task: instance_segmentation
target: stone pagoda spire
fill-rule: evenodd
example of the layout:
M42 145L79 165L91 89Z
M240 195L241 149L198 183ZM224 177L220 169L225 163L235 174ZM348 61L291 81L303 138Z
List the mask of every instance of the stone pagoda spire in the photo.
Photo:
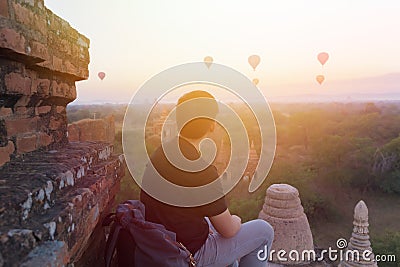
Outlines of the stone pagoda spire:
M360 200L355 207L354 211L353 232L348 246L345 251L343 259L339 266L340 267L374 266L378 266L374 259L375 259L371 246L368 227L369 226L368 219L368 209L364 201ZM357 255L358 253L359 257L354 257L351 255ZM356 250L359 252L355 254Z
M275 233L275 237L271 249L277 252L283 249L287 254L291 251L295 251L302 255L303 251L310 251L314 250L313 239L308 220L304 212L299 196L298 190L293 186L286 184L273 184L267 189L266 193L265 202L262 209L259 214L259 218L267 221L273 226ZM302 265L307 264L315 259L305 259L300 257L294 260L287 256L285 256L286 260L280 260L275 252L272 256L272 262L284 265Z

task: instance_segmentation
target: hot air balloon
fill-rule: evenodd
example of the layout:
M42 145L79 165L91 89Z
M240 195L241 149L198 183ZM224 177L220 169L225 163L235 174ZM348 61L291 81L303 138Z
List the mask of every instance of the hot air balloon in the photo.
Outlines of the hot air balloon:
M259 81L259 79L255 78L254 77L253 82L255 85L258 85Z
M99 72L98 75L98 76L102 81L105 77L107 75L103 72Z
M326 63L329 58L329 54L325 52L322 52L318 54L318 57L317 57L322 66Z
M207 68L211 68L210 67L213 62L213 58L210 56L206 56L204 59L204 63L206 64Z
M249 56L248 61L249 63L253 68L255 72L257 66L259 65L260 61L260 57L257 55L253 55Z
M317 82L321 85L325 79L324 75L317 75L316 78Z

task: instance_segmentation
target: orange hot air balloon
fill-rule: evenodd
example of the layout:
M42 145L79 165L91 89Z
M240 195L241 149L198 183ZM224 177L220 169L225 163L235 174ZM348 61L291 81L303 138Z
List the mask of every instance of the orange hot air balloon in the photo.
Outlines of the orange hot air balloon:
M317 75L316 78L317 82L321 85L325 79L324 75Z
M255 78L254 77L253 82L255 85L258 85L259 81L259 79Z
M107 75L103 72L99 72L98 75L98 76L102 81L105 77Z
M204 59L204 63L206 64L207 68L211 68L210 67L213 62L213 58L210 56L206 56Z
M253 68L255 72L257 66L259 65L260 61L260 57L257 55L253 55L249 56L248 61L249 63Z
M329 58L329 54L325 52L322 52L318 54L318 57L317 57L322 66L326 63Z

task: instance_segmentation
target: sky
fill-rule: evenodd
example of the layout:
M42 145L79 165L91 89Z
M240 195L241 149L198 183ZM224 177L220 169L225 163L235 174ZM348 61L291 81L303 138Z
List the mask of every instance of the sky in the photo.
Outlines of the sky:
M400 50L400 0L374 1L367 0L305 1L272 1L204 0L200 1L174 0L117 0L113 1L97 0L45 0L46 6L56 14L69 22L71 26L90 39L90 78L77 83L78 99L74 103L97 102L128 102L134 93L145 81L161 71L173 66L188 62L203 61L204 56L213 56L214 62L230 66L251 78L260 79L258 86L267 98L295 98L299 95L332 95L340 93L348 97L366 94L384 94L400 99ZM253 54L261 56L261 63L254 72L246 60ZM317 61L318 52L327 52L331 56L324 67ZM320 86L314 78L320 74L325 75L325 81ZM96 75L102 70L107 74L102 82Z

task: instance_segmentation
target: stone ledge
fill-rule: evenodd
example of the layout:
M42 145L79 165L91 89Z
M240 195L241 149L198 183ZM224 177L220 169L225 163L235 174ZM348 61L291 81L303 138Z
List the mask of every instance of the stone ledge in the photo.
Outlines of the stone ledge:
M81 142L69 144L66 148L55 151L41 152L37 151L26 155L22 158L9 162L0 168L0 251L6 265L18 265L34 249L47 241L64 241L67 245L67 255L73 263L80 258L90 241L91 233L104 215L109 211L116 193L119 189L119 181L124 173L123 157L118 157L112 154L112 146L104 143Z
M109 144L86 142L80 143L71 143L62 149L45 152L34 152L23 156L6 164L0 168L1 185L0 190L0 205L1 217L8 213L13 217L17 214L22 215L19 219L26 220L29 216L31 212L40 212L45 210L55 204L55 199L65 194L66 188L73 186L80 180L91 174L97 174L103 167L105 161L108 165L112 157L112 145ZM7 221L11 224L17 221Z
M37 247L29 253L25 262L21 264L21 267L27 267L48 266L65 266L69 261L67 250L67 246L66 246L65 242L57 241L48 241Z

